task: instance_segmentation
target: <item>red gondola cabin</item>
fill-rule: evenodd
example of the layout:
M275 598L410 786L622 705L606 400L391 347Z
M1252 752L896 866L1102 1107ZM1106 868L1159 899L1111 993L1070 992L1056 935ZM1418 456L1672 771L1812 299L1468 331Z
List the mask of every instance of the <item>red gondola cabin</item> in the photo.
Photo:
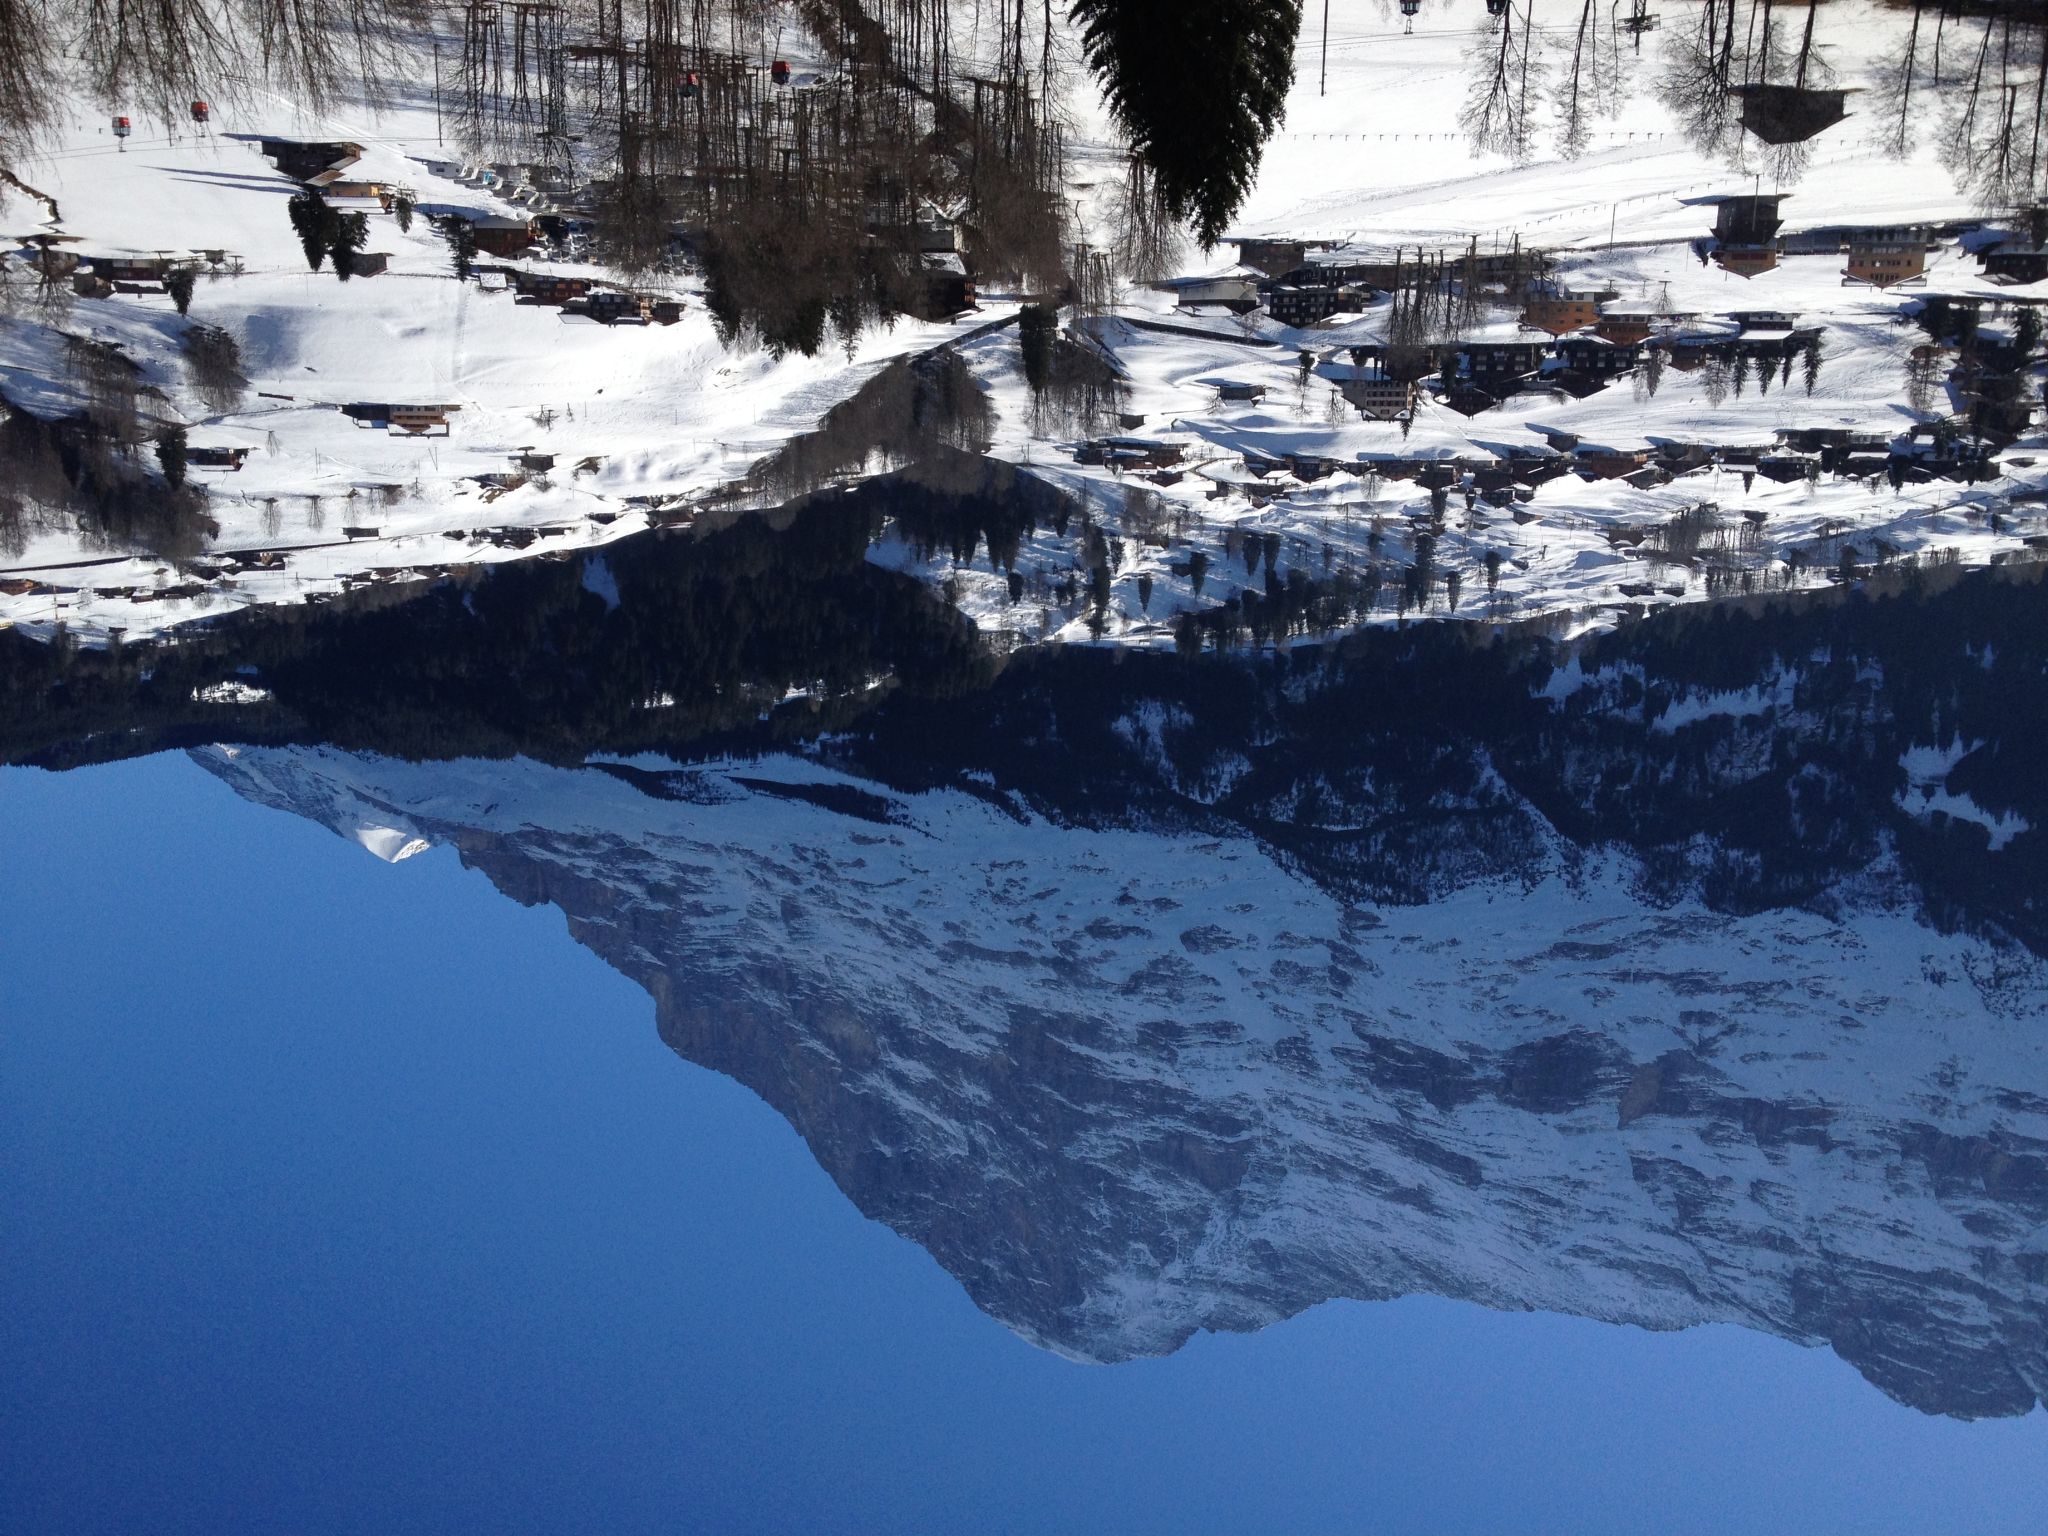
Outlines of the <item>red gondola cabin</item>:
M787 61L779 59L774 61L771 70L771 77L774 84L780 86L787 86L791 79L791 67Z
M210 115L210 105L204 101L192 101L191 106L191 116L194 123L203 125L208 123Z
M112 127L114 135L118 138L125 138L131 135L131 122L129 116L115 116Z
M694 99L699 96L701 87L699 74L693 70L683 74L681 85L681 94L686 99Z

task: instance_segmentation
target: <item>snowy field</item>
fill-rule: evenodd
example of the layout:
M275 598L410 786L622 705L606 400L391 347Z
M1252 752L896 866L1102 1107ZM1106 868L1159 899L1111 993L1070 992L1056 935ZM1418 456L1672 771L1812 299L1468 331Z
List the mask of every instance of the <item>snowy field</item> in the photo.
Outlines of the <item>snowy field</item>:
M424 208L509 212L491 193L429 169L457 152L438 138L431 94L316 119L263 92L224 89L205 130L144 120L120 150L98 105L76 103L52 150L12 169L60 210L0 187L0 236L61 232L90 254L227 250L240 274L201 278L190 316L238 335L252 387L244 409L210 417L187 385L177 349L184 323L159 295L75 300L62 328L119 344L198 447L247 448L242 470L201 469L222 552L276 551L267 565L194 574L45 532L0 561L0 624L136 637L245 604L303 600L360 582L590 546L646 528L651 507L677 507L731 482L896 357L940 345L1008 312L999 300L952 324L903 323L812 359L722 348L690 282L671 285L685 312L675 326L603 326L457 280L437 232L372 211L370 251L389 255L388 272L345 284L308 270L284 211L293 186L256 151L255 135L348 139L366 150L347 175L411 185ZM1634 90L1575 161L1473 159L1457 125L1481 5L1427 0L1411 35L1384 0L1333 4L1323 95L1320 17L1306 18L1291 105L1237 229L1309 238L1489 246L1514 236L1557 252L1562 274L1677 310L1786 309L1825 329L1826 361L1810 395L1800 380L1715 401L1699 376L1667 371L1653 397L1626 378L1589 399L1529 395L1470 418L1425 401L1408 434L1341 408L1326 360L1304 381L1294 360L1303 346L1326 358L1378 334L1374 315L1318 331L1214 322L1216 342L1096 320L1092 331L1130 378L1129 407L1201 469L1158 493L1179 517L1172 548L1122 526L1118 477L1072 463L1073 443L1034 431L1013 331L962 344L999 410L995 453L1089 496L1100 525L1120 542L1104 638L1167 644L1175 611L1210 605L1253 577L1233 555L1251 534L1281 538L1288 567L1398 566L1427 493L1411 483L1345 474L1310 484L1270 479L1255 504L1227 470L1246 452L1483 459L1563 433L1625 451L1689 436L1770 445L1778 428L1820 425L1899 433L1914 423L1902 394L1915 293L1843 286L1839 257L1796 257L1750 281L1701 264L1689 247L1711 218L1678 200L1763 184L1688 147L1647 88L1661 42L1687 23L1689 5L1665 5L1664 30L1622 60ZM1954 551L1967 563L2010 553L2048 526L2012 493L2034 489L2036 472L2008 463L2008 477L1981 484L1774 483L1709 468L1656 489L1552 479L1518 517L1456 497L1436 558L1479 597L1486 554L1499 556L1498 615L1568 610L1594 621L1648 579L1626 535L1710 500L1724 522L1762 522L1766 550ZM1875 151L1870 124L1854 115L1819 138L1785 208L1787 227L1966 217L1967 206L1924 148L1902 164ZM1092 635L1073 602L1010 601L1007 578L980 568L928 567L980 622L1030 638ZM55 333L26 314L0 321L0 392L33 409L67 404ZM1111 154L1100 103L1074 70L1074 198L1099 223ZM1843 84L1857 84L1894 19L1848 2L1828 9L1823 35ZM459 405L446 437L419 438L359 425L338 409L355 400ZM1075 540L1040 531L1021 559L1054 584L1081 559ZM1930 289L1992 292L1953 243L1930 267ZM484 484L528 452L554 455L553 471L511 488ZM1653 602L1705 595L1683 569L1658 568ZM1563 0L1537 0L1546 46L1569 49ZM1261 404L1219 406L1213 378L1265 383ZM1118 315L1160 318L1172 298L1132 286ZM1234 250L1185 253L1189 272L1226 270ZM1213 570L1198 596L1185 572L1195 549ZM876 558L914 566L899 546Z

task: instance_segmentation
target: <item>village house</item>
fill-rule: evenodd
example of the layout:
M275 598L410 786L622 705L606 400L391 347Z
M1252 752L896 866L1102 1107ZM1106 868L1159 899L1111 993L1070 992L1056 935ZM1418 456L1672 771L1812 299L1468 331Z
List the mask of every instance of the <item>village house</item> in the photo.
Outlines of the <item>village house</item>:
M396 190L385 182L337 179L324 185L323 194L330 202L375 201L388 212Z
M218 468L234 471L240 471L250 450L246 447L206 446L195 445L188 448L187 461L189 466L195 468Z
M1311 286L1328 285L1388 288L1398 280L1400 264L1385 253L1357 246L1343 245L1308 251L1302 263L1292 271L1280 274L1283 281Z
M1235 313L1247 313L1257 308L1259 303L1259 280L1256 275L1223 274L1210 276L1183 277L1164 280L1151 285L1154 290L1174 294L1179 309L1191 311L1203 306L1216 306Z
M506 269L517 298L537 304L559 306L584 297L590 292L592 285L590 278L547 272L533 272L516 269Z
M1251 268L1272 277L1281 277L1301 267L1306 259L1309 247L1306 242L1298 240L1240 238L1233 241L1238 248L1240 265Z
M1787 194L1737 195L1718 194L1706 197L1679 199L1684 206L1712 207L1715 211L1714 237L1706 252L1717 265L1737 276L1751 277L1777 267L1781 248L1777 238L1783 222L1778 209Z
M1673 311L1645 301L1621 301L1603 304L1600 318L1594 328L1595 334L1616 345L1629 345L1648 341L1660 328L1684 324L1699 318L1695 311Z
M1532 288L1526 296L1522 318L1524 325L1561 335L1595 325L1601 318L1601 305L1617 296L1612 289L1574 289L1553 285Z
M1983 276L1992 281L2015 284L2030 284L2048 278L2048 243L2015 236L1978 252Z
M360 144L344 141L307 142L276 138L265 138L258 141L262 154L271 160L280 172L295 181L323 188L340 181L343 171L362 157L363 149Z
M1455 391L1458 384L1499 401L1516 392L1522 381L1537 373L1551 344L1548 337L1505 336L1470 340L1460 343L1445 370L1445 385Z
M1554 379L1574 395L1582 397L1602 389L1641 362L1644 347L1641 342L1613 343L1594 332L1562 336L1551 349L1556 366L1551 370Z
M1390 421L1412 412L1418 387L1414 381L1382 376L1360 376L1341 382L1338 387L1345 399L1365 417L1373 420Z
M459 404L355 402L340 407L342 413L362 426L405 432L412 435L428 435L438 428L442 436L451 432L449 417L461 409Z
M1859 282L1882 288L1924 278L1929 246L1928 230L1922 226L1857 229L1850 234L1844 270L1844 282Z
M1185 457L1185 448L1179 444L1137 437L1120 436L1090 441L1075 451L1075 463L1102 465L1125 469L1135 468L1168 469L1180 465Z
M1312 325L1335 314L1360 312L1369 307L1374 292L1370 289L1329 283L1310 284L1270 283L1261 288L1266 311L1280 324L1297 327Z
M1248 381L1225 379L1214 381L1219 403L1257 403L1263 400L1268 391L1265 385Z
M929 255L923 258L923 286L920 318L932 321L950 319L976 307L978 300L977 287L962 258L955 255Z
M618 289L596 289L585 294L578 307L592 319L604 324L645 323L649 318L650 302L645 296Z
M170 273L182 264L165 255L140 256L121 255L117 256L86 256L79 259L90 267L93 276L108 284L151 285L159 291Z
M477 251L501 258L518 257L538 241L533 219L527 216L473 213L453 216L461 218L471 226Z
M1597 444L1580 444L1571 451L1569 470L1586 481L1623 479L1642 470L1650 461L1649 449L1635 450Z

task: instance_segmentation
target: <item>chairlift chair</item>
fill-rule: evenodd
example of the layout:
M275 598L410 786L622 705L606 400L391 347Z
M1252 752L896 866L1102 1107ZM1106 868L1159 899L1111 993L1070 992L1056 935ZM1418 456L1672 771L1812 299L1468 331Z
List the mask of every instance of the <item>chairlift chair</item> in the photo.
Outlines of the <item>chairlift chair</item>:
M1658 29L1659 17L1647 10L1648 0L1630 0L1631 10L1628 16L1619 20L1619 26L1630 34L1635 49L1640 52L1643 33ZM1618 11L1622 0L1615 0L1610 12Z

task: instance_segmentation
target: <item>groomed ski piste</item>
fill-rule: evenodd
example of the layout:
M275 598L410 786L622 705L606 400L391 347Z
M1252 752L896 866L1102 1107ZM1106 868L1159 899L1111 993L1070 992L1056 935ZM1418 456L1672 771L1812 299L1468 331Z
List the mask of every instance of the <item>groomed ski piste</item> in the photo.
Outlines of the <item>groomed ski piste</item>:
M1033 410L1014 329L982 329L1014 312L1013 296L982 292L979 310L949 322L901 321L810 358L721 345L690 276L648 284L683 301L674 325L604 325L458 279L430 212L510 213L437 127L428 42L399 98L316 116L264 91L224 85L206 126L144 118L117 144L105 104L77 99L44 152L7 169L58 207L0 184L0 233L12 245L50 233L93 255L226 252L233 260L201 277L186 320L159 294L76 299L57 319L25 310L0 319L0 395L37 414L74 408L60 331L113 343L138 365L153 408L199 447L247 449L240 470L194 467L219 527L208 557L184 568L46 527L0 559L0 620L39 635L147 637L242 606L319 599L364 583L420 580L455 566L568 553L676 521L818 420L892 359L956 344L997 407L993 453L1086 499L1080 529L1038 529L1006 567L921 553L885 537L873 558L926 576L984 628L1020 638L1171 646L1177 619L1297 570L1313 580L1372 570L1382 595L1364 621L1413 616L1391 596L1426 527L1436 579L1413 612L1453 612L1446 572L1460 573L1458 615L1596 627L1630 611L1709 596L1702 564L1644 540L1683 513L1702 514L1762 585L1818 585L1906 556L1979 564L2037 554L2048 440L2024 436L1976 483L1831 474L1782 482L1713 463L1656 486L1561 475L1509 507L1451 493L1433 522L1428 489L1350 467L1378 459L1470 464L1574 444L1629 455L1678 441L1771 451L1787 429L1822 428L1899 437L1966 404L1953 394L1916 413L1906 401L1906 360L1928 338L1910 319L1928 293L1985 297L1984 332L2009 326L2015 301L2048 292L1987 282L1963 240L1944 240L1920 284L1884 290L1844 282L1840 255L1795 255L1747 280L1700 259L1713 212L1685 199L1780 190L1787 233L1838 225L1969 223L1973 210L1925 139L1902 160L1880 148L1874 114L1858 110L1813 141L1797 178L1697 152L1654 96L1661 51L1695 8L1666 4L1662 28L1619 56L1627 91L1575 160L1558 158L1546 134L1529 164L1471 154L1458 118L1486 16L1478 0L1427 0L1410 33L1392 3L1333 5L1326 56L1315 8L1303 24L1294 92L1235 233L1381 246L1545 250L1559 282L1718 326L1730 312L1784 311L1823 335L1820 369L1733 390L1699 370L1666 369L1653 392L1638 371L1585 398L1534 390L1468 417L1424 393L1407 425L1363 419L1338 394L1348 350L1384 338L1386 303L1314 328L1175 311L1173 295L1126 282L1106 314L1062 319L1125 376L1124 411L1183 460L1171 485L1074 461L1079 442ZM420 210L409 232L370 203L371 251L389 257L383 273L346 282L307 267L284 207L296 185L258 151L263 136L360 144L348 176L412 187ZM1084 237L1105 245L1120 151L1068 40L1073 205ZM239 338L251 390L240 410L209 416L186 380L178 339L190 323L223 326ZM1866 86L1899 16L1860 0L1828 6L1822 36L1839 83ZM452 404L445 437L360 425L343 406L398 401ZM1348 471L1310 480L1245 470L1245 458L1333 460ZM1568 52L1576 7L1536 0L1540 38ZM1187 274L1232 271L1235 249L1183 252ZM1503 307L1483 322L1484 337L1536 339ZM1220 380L1265 386L1261 401L1220 404ZM1091 601L1088 563L1110 566L1107 602ZM522 259L504 265L603 277L597 270Z

